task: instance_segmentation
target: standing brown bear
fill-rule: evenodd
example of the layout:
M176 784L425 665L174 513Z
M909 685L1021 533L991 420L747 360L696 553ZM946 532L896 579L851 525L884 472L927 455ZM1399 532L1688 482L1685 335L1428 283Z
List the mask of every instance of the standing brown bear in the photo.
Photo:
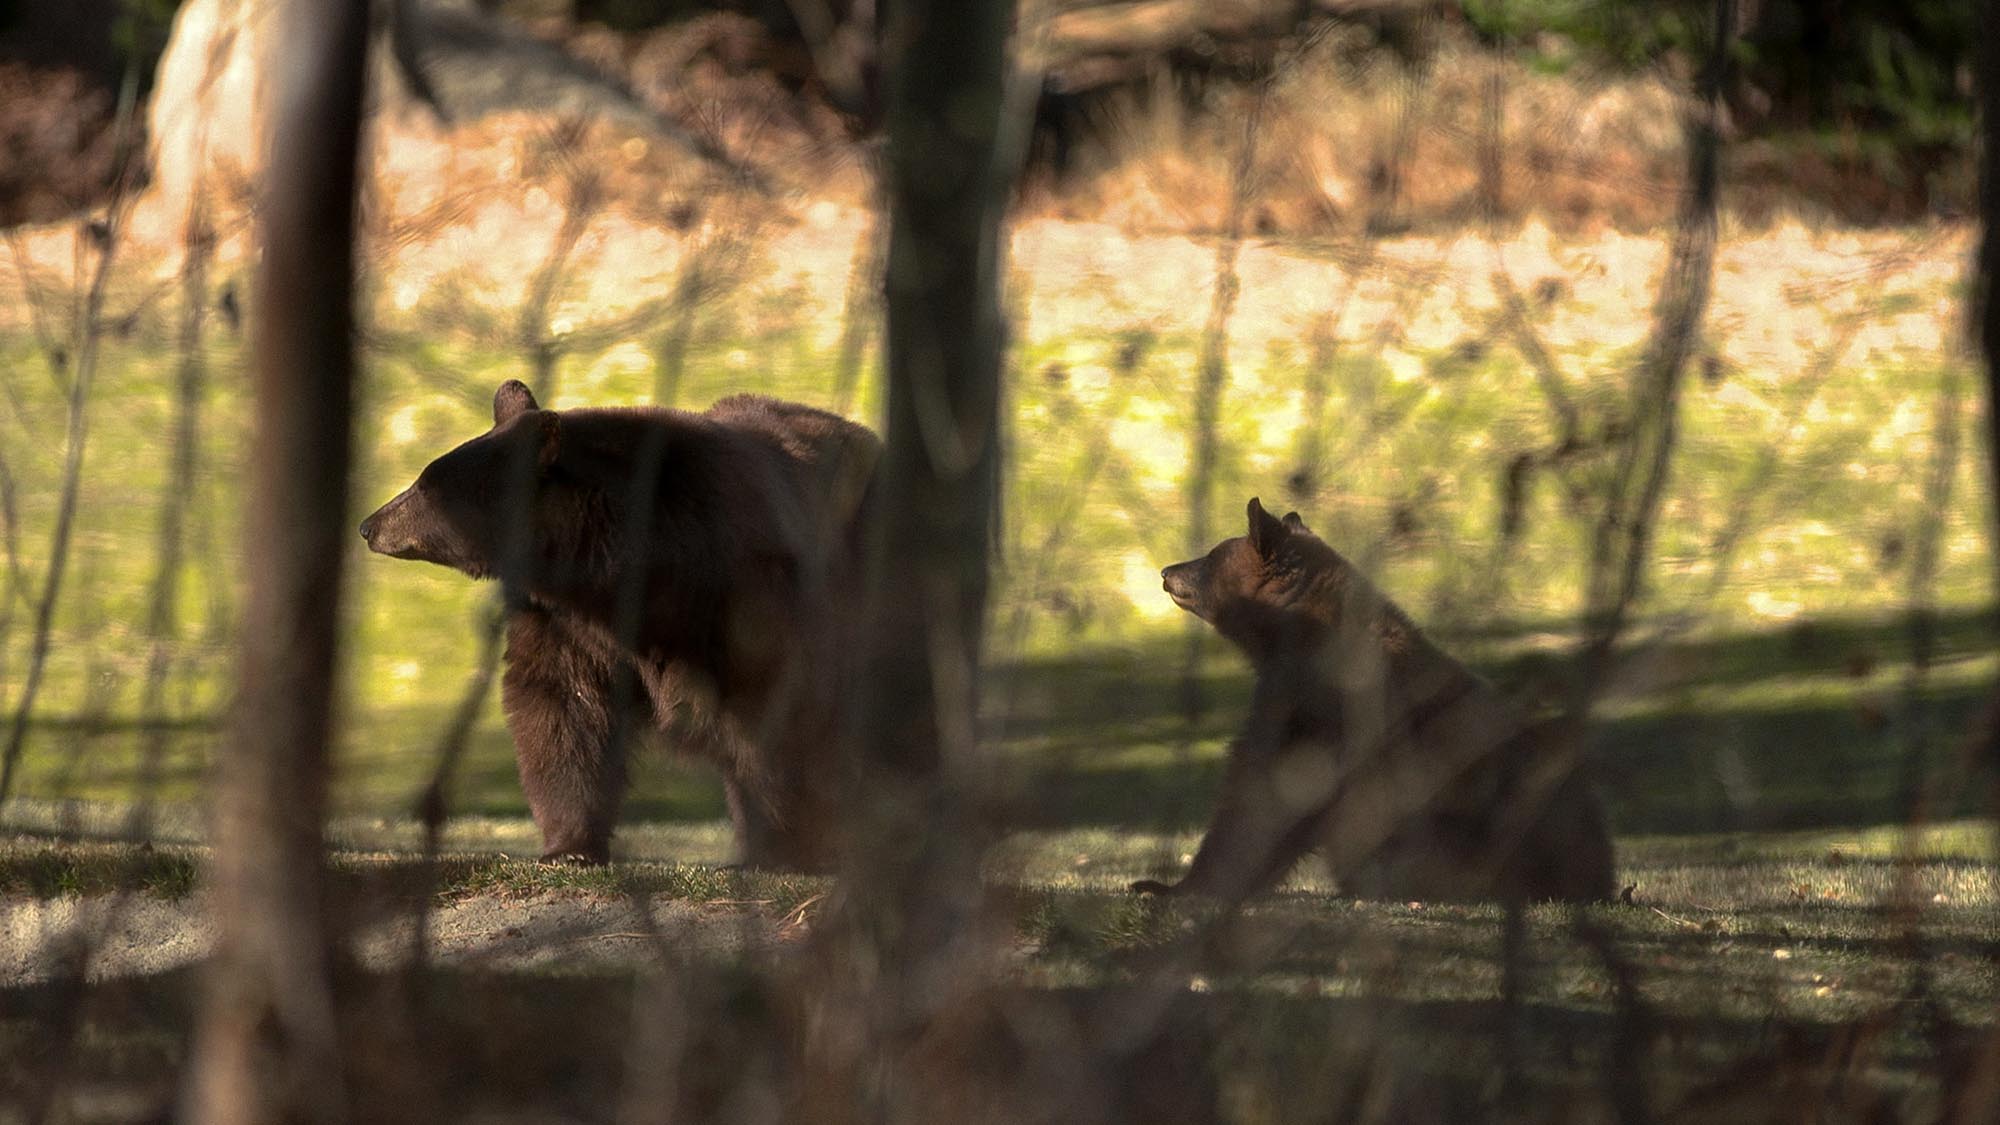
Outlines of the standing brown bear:
M544 840L544 858L604 863L626 783L624 748L631 728L654 728L721 769L743 863L763 867L824 870L835 858L833 798L841 786L836 760L861 565L862 535L880 441L865 427L816 409L755 396L733 395L700 414L657 408L542 410L524 384L510 380L495 392L492 429L428 464L414 483L361 523L361 535L375 553L440 564L502 583L508 613L503 701L525 795Z
M1325 852L1345 893L1397 900L1603 900L1613 893L1613 854L1600 805L1573 756L1574 741L1527 723L1499 691L1440 649L1343 557L1307 530L1295 512L1275 519L1251 499L1247 535L1222 542L1205 557L1165 568L1163 586L1176 603L1212 625L1251 658L1256 678L1249 726L1232 746L1218 809L1184 879L1171 886L1148 880L1132 885L1138 892L1201 894L1237 901L1275 883L1310 849Z

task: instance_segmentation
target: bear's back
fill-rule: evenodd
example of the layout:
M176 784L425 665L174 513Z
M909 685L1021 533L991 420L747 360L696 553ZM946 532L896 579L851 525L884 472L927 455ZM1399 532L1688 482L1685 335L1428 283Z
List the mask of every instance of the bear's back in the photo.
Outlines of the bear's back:
M761 440L783 454L795 484L804 491L811 509L821 512L832 526L856 531L867 503L882 448L879 438L869 428L826 410L753 394L736 394L717 401L702 416L730 430Z
M1339 553L1315 537L1287 557L1299 574L1290 588L1292 613L1330 625L1322 629L1298 629L1270 640L1255 662L1260 679L1292 686L1281 695L1293 710L1279 725L1291 737L1344 748L1363 757L1410 752L1444 763L1477 756L1482 748L1506 740L1525 726L1525 717L1504 693L1432 640L1393 600Z

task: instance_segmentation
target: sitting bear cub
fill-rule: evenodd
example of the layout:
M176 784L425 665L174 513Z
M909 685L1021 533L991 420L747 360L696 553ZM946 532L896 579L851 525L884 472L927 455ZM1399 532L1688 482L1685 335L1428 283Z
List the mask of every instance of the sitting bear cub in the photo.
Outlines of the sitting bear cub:
M1613 856L1600 805L1563 737L1526 722L1497 690L1433 644L1346 560L1306 529L1295 513L1276 519L1252 499L1246 536L1225 540L1204 557L1164 569L1163 588L1177 604L1213 626L1251 658L1256 676L1251 717L1230 755L1218 809L1186 875L1174 885L1142 880L1133 890L1241 900L1275 883L1310 849L1325 852L1344 893L1387 899L1602 900L1613 893Z
M861 538L880 442L869 429L823 411L746 394L724 399L702 414L651 408L542 410L525 384L509 380L494 395L492 429L446 453L360 526L374 552L435 563L502 583L507 609L503 702L521 781L548 858L604 863L626 782L624 751L628 727L654 728L721 768L742 862L757 866L824 870L834 861L836 819L830 803L842 786L837 763L861 569Z

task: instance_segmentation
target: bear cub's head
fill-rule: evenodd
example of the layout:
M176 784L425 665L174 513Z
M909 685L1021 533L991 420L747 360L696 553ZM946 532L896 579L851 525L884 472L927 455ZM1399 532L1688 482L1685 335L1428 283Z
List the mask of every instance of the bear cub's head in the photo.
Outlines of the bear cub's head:
M445 453L423 469L415 482L360 523L360 533L373 553L446 565L478 579L517 570L531 558L530 529L555 467L561 443L561 420L555 412L541 410L529 389L518 380L508 380L494 394L492 430Z
M1299 640L1302 631L1326 625L1335 607L1331 598L1343 570L1338 556L1307 529L1295 511L1280 518L1271 516L1254 497L1248 504L1248 529L1246 535L1224 540L1203 557L1171 565L1161 571L1164 589L1177 605L1216 627L1219 632L1254 656L1286 642Z

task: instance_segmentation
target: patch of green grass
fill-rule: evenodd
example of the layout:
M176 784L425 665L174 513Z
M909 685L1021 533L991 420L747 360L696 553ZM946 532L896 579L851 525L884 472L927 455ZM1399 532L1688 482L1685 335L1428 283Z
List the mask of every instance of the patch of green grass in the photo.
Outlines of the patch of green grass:
M1414 1119L1465 1120L1490 1107L1505 1019L1514 1018L1534 1089L1588 1106L1626 1022L1615 978L1629 969L1652 1028L1643 1054L1664 1098L1692 1095L1722 1067L1865 1027L1846 1056L1866 1081L1899 1092L1932 1082L1914 991L1920 982L1951 1023L1988 1029L1999 1009L1994 838L1956 746L1995 673L1985 489L1965 455L1942 530L1931 672L1906 696L1911 535L1921 516L1937 391L1959 358L1898 343L1899 321L1954 317L1960 294L1929 281L1892 294L1816 390L1796 375L1812 358L1751 370L1723 362L1689 382L1643 625L1692 611L1699 627L1636 652L1592 744L1633 904L1530 911L1522 1010L1502 1014L1501 915L1494 907L1347 901L1313 863L1223 929L1220 958L1191 969L1180 997L1240 1120L1291 1120L1388 1104ZM1465 339L1445 347L1359 335L1335 347L1317 419L1304 402L1318 294L1281 291L1246 273L1243 316L1298 324L1297 338L1233 350L1212 511L1188 511L1185 488L1198 336L1159 310L1118 304L1104 276L1022 277L1044 308L1074 301L1105 314L1063 334L1023 332L1009 389L1009 442L986 700L1009 828L986 871L1016 973L1038 996L1097 1010L1212 917L1204 906L1132 897L1126 883L1183 867L1213 804L1225 747L1250 703L1248 668L1212 636L1186 678L1186 621L1159 594L1157 568L1187 555L1192 522L1234 534L1247 496L1297 509L1454 650L1530 701L1564 683L1589 537L1552 472L1527 482L1519 539L1501 551L1500 500L1515 457L1554 449L1559 436L1520 356L1477 326L1490 315L1476 283L1425 317L1464 324ZM240 338L217 334L164 716L138 715L156 527L168 492L172 310L157 309L105 349L71 572L20 784L0 823L35 835L0 841L0 897L66 899L126 890L180 899L199 887L205 773L230 681L248 409ZM346 667L331 859L335 889L361 903L643 896L765 920L807 916L825 880L723 868L732 846L712 772L642 755L612 868L542 865L493 699L452 784L452 818L435 866L414 861L422 835L408 813L470 674L489 590L442 569L370 556L349 540ZM426 315L377 310L397 349L371 351L361 390L353 520L402 487L432 456L485 429L493 386L530 373L524 358ZM436 1018L469 1028L458 1074L534 1098L624 1064L632 981L578 973L562 978L438 973ZM679 401L693 407L743 389L828 404L836 365L816 308L763 293L705 306ZM0 704L10 703L29 644L25 621L59 491L61 398L25 331L0 331L1 428L28 580L0 637ZM1550 339L1592 433L1609 422L1635 358L1644 301L1625 300L1627 319ZM1708 326L1713 348L1769 332L1750 356L1784 355L1786 310L1832 300L1827 279L1724 275L1717 292L1750 292ZM169 1076L178 1065L174 981L120 984L138 1028L84 1037L84 1052L140 1054ZM653 380L630 342L564 357L563 392L596 404L645 402ZM22 988L0 1004L0 1057L34 1050L40 1025L9 1022L22 1010L66 1019L73 996ZM1746 497L1755 517L1711 601L1716 538ZM1895 826L1913 778L1938 822L1912 835ZM1602 246L1526 248L1580 278ZM125 841L130 799L159 798L145 849ZM494 1027L533 1027L531 1050L496 1041ZM1763 492L1747 497L1765 450L1780 458ZM115 307L153 283L133 273Z
M1836 1037L1861 1020L1883 1027L1857 1069L1882 1087L1931 1097L1925 1033L1902 1014L1919 978L1953 1021L1987 1028L1999 1003L1994 842L1980 815L1983 778L1958 770L1958 745L1996 669L1984 488L1966 455L1943 524L1931 671L1909 694L1908 583L1939 385L1956 359L1873 340L1837 361L1814 395L1788 370L1719 370L1689 383L1643 626L1690 611L1698 626L1636 651L1591 745L1634 904L1582 911L1632 973L1657 1035L1645 1055L1662 1098L1679 1098L1776 1040ZM1024 333L1009 386L1009 456L985 698L1010 833L988 859L996 918L1009 922L1010 978L1095 1009L1212 919L1199 905L1134 898L1123 887L1183 867L1212 808L1226 745L1250 704L1248 667L1211 635L1187 678L1186 620L1159 594L1157 568L1190 552L1185 484L1197 335L1134 308L1057 337ZM1300 337L1233 351L1210 528L1234 534L1247 496L1298 510L1454 651L1523 699L1544 699L1566 682L1588 541L1555 474L1537 473L1522 496L1520 538L1501 551L1499 510L1509 463L1558 440L1531 373L1502 339L1440 349L1341 341L1316 421L1303 399L1314 347ZM241 379L213 379L164 719L136 713L150 645L143 629L169 455L171 349L164 324L107 345L71 575L20 787L0 823L39 834L0 846L0 897L71 898L128 888L178 898L198 887L204 776L230 678L247 408ZM1419 1119L1468 1120L1490 1103L1505 1018L1514 1018L1531 1087L1557 1099L1594 1098L1623 1023L1617 973L1564 909L1530 911L1522 1011L1502 1016L1501 914L1489 907L1351 902L1311 862L1219 935L1221 958L1192 969L1179 999L1213 1035L1202 1055L1245 1120L1296 1120L1374 1091ZM412 861L422 837L408 811L435 764L436 742L468 681L490 590L445 570L371 556L349 541L346 677L332 841L334 886L357 902L665 898L732 925L811 917L825 880L723 869L732 845L712 771L640 754L612 868L542 866L495 698L480 717L451 791L452 818L435 868ZM493 386L530 373L522 358L413 317L392 325L409 347L369 355L351 519L400 489L432 456L485 428ZM805 309L722 301L691 344L683 405L746 389L828 404L836 365ZM629 981L514 979L452 981L468 1025L583 1026L538 1037L562 1057L623 1058ZM0 360L24 409L0 414L30 577L54 517L62 413L24 334L0 333ZM1619 325L1553 345L1591 428L1620 401L1638 335ZM565 357L564 392L594 403L645 402L653 373L604 354ZM1769 450L1780 458L1714 599L1713 548ZM1956 295L1933 286L1884 301L1880 337L1909 317L1952 315ZM160 801L150 854L116 842L149 771ZM1911 838L1896 827L1911 778L1927 785L1933 826ZM1039 302L1098 301L1102 282L1029 279ZM28 644L19 611L0 640L0 683L12 689ZM536 1056L502 1066L527 1089L558 1088L564 1069ZM241 341L218 335L209 358L218 374L241 368ZM1471 340L1488 314L1470 285L1455 311ZM1713 346L1769 326L1716 317ZM1245 309L1271 299L1246 277Z
M133 891L174 901L192 895L198 881L201 857L190 848L64 842L58 843L30 838L0 839L0 898L21 897L38 899L69 898Z
M1918 861L2000 863L2000 836L1991 820L1977 819L1909 826L1894 824L1846 829L1694 835L1622 837L1618 843L1628 863L1658 864L1683 863L1718 864L1766 862L1793 859L1823 860L1835 865L1851 862L1880 863L1910 859Z
M1701 608L1704 628L1653 654L1614 717L1750 711L1804 702L1833 716L1846 699L1870 702L1897 683L1909 648L1899 629L1937 386L1955 359L1872 342L1840 357L1817 387L1730 367L1690 384L1650 594L1661 613ZM1104 771L1175 756L1184 744L1211 761L1243 699L1241 664L1214 656L1200 724L1182 729L1177 674L1180 619L1157 591L1157 567L1187 554L1186 461L1196 333L1135 308L1127 316L1022 340L1009 398L1013 421L993 634L1001 666L987 693L1009 752L1106 790L1071 804L1118 797ZM1314 361L1307 331L1233 354L1210 527L1233 532L1247 495L1298 508L1426 624L1521 686L1561 674L1552 657L1576 613L1589 534L1567 511L1563 484L1547 471L1527 482L1519 541L1497 553L1500 495L1511 458L1557 440L1530 373L1505 339L1480 337L1484 300L1470 283L1456 315L1479 348L1403 349L1415 369L1363 348L1335 348L1319 417L1308 419L1302 390ZM228 683L247 402L240 380L211 380L189 542L166 720L135 714L150 645L142 632L170 454L171 309L154 307L129 338L106 340L70 582L19 790L26 795L130 798L157 735L162 797L195 796ZM442 569L369 556L356 537L349 547L348 684L337 800L347 812L394 810L409 801L429 769L435 740L468 680L487 589ZM396 491L433 455L484 429L493 386L528 372L524 358L477 338L423 301L412 310L378 309L395 349L372 351L361 392L354 518ZM741 389L828 403L837 359L811 327L829 311L748 292L716 302L693 339L680 402L696 406ZM19 504L19 541L33 581L59 493L61 400L25 330L0 333L15 410L0 419ZM1983 490L1966 456L1946 519L1938 579L1948 657L1993 645L1975 609L1987 599ZM1634 350L1628 324L1557 351L1580 407L1593 418L1616 405ZM507 816L522 812L496 704L481 716L458 792L464 812ZM563 358L563 394L599 403L645 402L653 377L623 343ZM719 794L701 773L646 768L631 807L636 818L683 820L720 816ZM1706 603L1714 541L1755 479L1764 449L1779 455L1717 601ZM1949 314L1954 296L1925 279L1883 294L1882 323ZM1024 277L1039 305L1104 302L1105 278ZM241 339L218 332L206 356L214 372L241 368ZM10 684L26 655L26 628L0 634L0 666ZM1809 737L1875 755L1869 731L1821 727ZM1955 689L1989 673L1990 665L1963 662L1937 671ZM1779 304L1809 303L1817 277L1801 276ZM1244 315L1268 318L1272 292L1246 292ZM1685 737L1711 747L1737 737L1701 728ZM1717 323L1717 345L1760 324ZM1605 755L1619 771L1622 734Z

